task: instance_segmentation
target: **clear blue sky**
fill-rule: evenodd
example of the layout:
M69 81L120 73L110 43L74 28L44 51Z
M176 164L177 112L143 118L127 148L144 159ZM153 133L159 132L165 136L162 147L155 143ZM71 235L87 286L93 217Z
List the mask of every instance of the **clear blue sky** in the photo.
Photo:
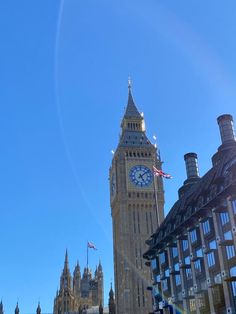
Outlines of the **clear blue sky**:
M219 1L167 0L67 0L63 1L57 0L9 0L0 2L0 152L1 157L0 170L0 242L0 294L5 306L5 314L12 314L17 300L22 314L35 312L37 303L40 298L43 312L51 312L55 293L58 286L66 247L68 248L71 271L78 257L81 267L85 265L86 240L94 241L99 251L90 252L90 265L94 268L100 257L104 266L105 278L105 302L113 273L112 236L109 198L108 171L112 156L110 152L118 144L119 127L127 100L127 79L130 74L133 80L133 95L139 109L144 112L148 136L156 134L164 163L163 169L174 176L173 180L165 182L166 213L177 198L177 190L185 179L184 153L193 151L198 153L200 171L203 175L211 165L210 158L220 144L220 139L216 119L221 113L231 113L236 118L236 40L236 0Z

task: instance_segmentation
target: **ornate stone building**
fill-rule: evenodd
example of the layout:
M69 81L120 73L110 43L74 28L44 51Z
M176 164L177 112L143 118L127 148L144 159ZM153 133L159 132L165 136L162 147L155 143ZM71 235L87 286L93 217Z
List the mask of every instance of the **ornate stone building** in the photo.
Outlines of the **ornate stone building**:
M163 211L164 199L163 186L162 179L153 176L152 169L153 165L161 170L161 161L157 153L156 147L151 143L146 134L143 115L139 113L133 99L129 83L128 102L124 116L121 123L121 133L119 143L114 155L110 169L109 175L110 185L110 201L112 210L114 253L115 280L116 310L117 314L147 314L151 309L151 298L145 289L150 280L150 271L145 267L142 255L147 248L145 241L155 230L162 221L164 217Z
M73 279L70 273L68 259L68 255L66 250L64 267L62 273L60 280L60 288L56 295L54 302L53 314L62 314L72 312L82 313L84 308L85 309L89 308L93 306L103 306L103 273L102 266L100 262L96 269L93 277L90 269L86 267L84 271L82 276L78 262L75 268L73 274Z
M193 153L186 154L185 158L187 174L187 179L179 190L179 198L172 208L159 228L147 241L149 248L143 256L149 261L145 262L151 267L153 274L153 285L147 288L152 291L154 303L154 313L164 313L225 314L236 313L236 144L232 116L227 114L219 117L218 121L222 143L212 158L212 167L201 179L198 172L197 155Z

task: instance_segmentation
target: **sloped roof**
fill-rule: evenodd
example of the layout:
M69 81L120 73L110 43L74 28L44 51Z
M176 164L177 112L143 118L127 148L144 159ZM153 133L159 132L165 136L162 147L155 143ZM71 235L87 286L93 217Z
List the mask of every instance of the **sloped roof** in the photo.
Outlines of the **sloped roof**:
M144 254L146 258L149 254L150 250L155 249L161 246L161 242L164 243L169 237L181 232L181 228L183 228L183 224L186 224L196 213L200 213L200 211L212 205L213 200L217 200L217 197L226 189L235 186L236 182L236 147L235 147L223 153L218 163L211 168L205 175L185 192L184 196L177 200L160 226L147 242L151 248ZM232 163L231 169L226 172L226 165ZM219 190L219 185L224 188ZM230 172L234 174L230 178ZM213 193L213 187L215 190Z
M124 118L141 118L142 120L142 117L137 108L135 104L132 96L131 90L129 87L128 100L128 101L125 113Z

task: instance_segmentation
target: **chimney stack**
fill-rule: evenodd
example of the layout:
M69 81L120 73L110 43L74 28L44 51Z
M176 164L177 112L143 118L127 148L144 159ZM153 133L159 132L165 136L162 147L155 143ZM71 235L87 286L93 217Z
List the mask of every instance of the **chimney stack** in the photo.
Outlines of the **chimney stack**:
M218 117L217 120L219 126L222 143L223 144L227 143L225 142L235 141L235 134L234 130L233 119L232 115L228 114L225 114Z
M183 197L188 189L200 179L198 167L198 163L197 154L192 152L184 155L185 164L186 166L187 178L184 182L183 186L178 190L179 198Z
M198 162L197 155L196 153L188 153L184 155L185 165L186 165L187 179L198 178L199 178Z

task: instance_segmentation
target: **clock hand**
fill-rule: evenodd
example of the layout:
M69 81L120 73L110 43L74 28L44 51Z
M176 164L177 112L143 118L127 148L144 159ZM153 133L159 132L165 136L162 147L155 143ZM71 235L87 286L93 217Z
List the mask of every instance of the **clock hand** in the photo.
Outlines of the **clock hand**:
M140 173L139 175L139 178L143 179L141 180L144 181L143 177Z

